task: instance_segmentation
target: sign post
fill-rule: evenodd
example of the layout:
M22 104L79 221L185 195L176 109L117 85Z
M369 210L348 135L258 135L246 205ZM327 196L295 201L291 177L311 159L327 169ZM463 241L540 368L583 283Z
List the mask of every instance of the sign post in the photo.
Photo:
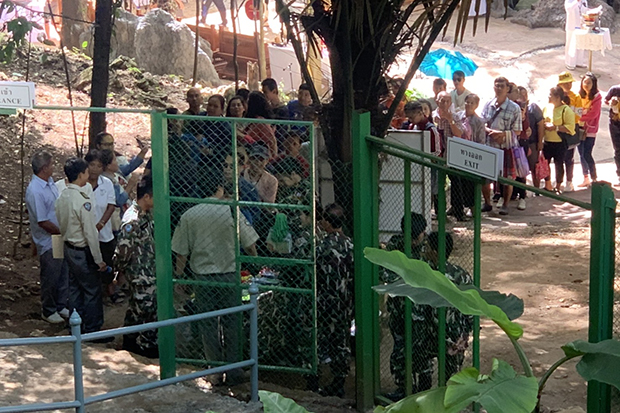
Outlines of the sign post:
M0 82L0 110L4 113L15 113L15 109L32 109L35 104L35 86L33 82L10 82Z
M459 169L491 180L495 180L502 175L504 158L504 154L502 149L494 148L459 138L449 138L447 145L447 165L456 169Z

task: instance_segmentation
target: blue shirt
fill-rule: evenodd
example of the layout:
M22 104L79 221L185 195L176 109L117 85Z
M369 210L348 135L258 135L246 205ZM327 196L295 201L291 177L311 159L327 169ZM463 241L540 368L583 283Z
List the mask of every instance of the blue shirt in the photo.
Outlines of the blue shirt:
M51 234L39 226L39 222L49 221L57 226L59 225L55 212L55 203L59 195L56 185L51 177L46 181L35 175L33 175L26 191L25 198L28 211L31 233L34 242L37 247L38 254L41 255L52 248Z

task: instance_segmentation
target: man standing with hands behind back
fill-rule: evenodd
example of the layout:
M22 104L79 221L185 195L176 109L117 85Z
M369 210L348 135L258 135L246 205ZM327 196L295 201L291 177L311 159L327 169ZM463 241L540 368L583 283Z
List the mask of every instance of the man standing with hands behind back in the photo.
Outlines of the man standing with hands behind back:
M83 319L82 333L98 332L103 324L103 308L101 290L101 280L98 273L106 270L107 265L103 260L100 250L98 234L94 212L94 201L82 190L89 178L88 164L84 159L72 157L66 161L64 168L69 183L56 202L55 208L60 230L65 244L64 252L69 266L69 310L76 309ZM104 342L113 341L111 337L98 342Z

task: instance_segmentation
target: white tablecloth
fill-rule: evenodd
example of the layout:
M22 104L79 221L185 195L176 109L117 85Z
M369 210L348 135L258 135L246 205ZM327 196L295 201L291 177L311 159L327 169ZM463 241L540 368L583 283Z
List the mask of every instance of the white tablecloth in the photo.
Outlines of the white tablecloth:
M571 43L571 49L594 51L600 51L604 57L605 53L605 50L612 50L612 44L609 29L607 28L601 28L599 33L594 33L584 29L576 29L573 33L573 40Z

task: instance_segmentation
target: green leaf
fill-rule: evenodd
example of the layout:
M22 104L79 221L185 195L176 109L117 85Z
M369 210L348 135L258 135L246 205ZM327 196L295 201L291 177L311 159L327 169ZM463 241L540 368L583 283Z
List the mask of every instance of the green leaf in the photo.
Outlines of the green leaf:
M435 292L464 314L478 316L484 316L490 318L512 338L517 339L522 336L523 330L520 325L509 320L505 312L495 305L491 305L484 300L477 291L472 289L465 291L459 290L456 285L439 272L433 270L426 262L407 258L401 251L387 251L366 247L364 251L366 258L375 264L383 266L401 276L406 283L414 287L425 288Z
M439 387L437 388L411 395L397 402L386 407L383 413L457 413L468 405L465 405L461 407L455 406L447 409L444 405L444 400L446 392L446 387Z
M83 41L81 45L82 50L83 49L86 49L88 46L88 41Z
M451 304L436 293L426 288L417 288L410 285L401 279L393 283L376 286L372 288L378 293L394 296L408 297L413 303L424 305L429 305L436 308L448 307L452 307ZM507 295L497 291L486 291L472 285L456 285L460 291L476 290L485 301L490 304L498 307L504 311L510 320L514 320L518 318L523 314L524 308L523 300L512 294Z
M562 347L567 357L583 355L576 367L579 374L587 381L594 380L614 386L620 389L620 358L620 342L616 340L610 339L595 343L589 343L585 341L579 340L569 343Z
M494 358L492 373L488 376L481 376L476 368L467 368L453 376L448 382L444 403L448 407L457 407L462 408L474 402L480 403L488 413L531 413L537 404L538 398L538 384L536 378L517 375L514 369L507 363Z
M265 413L310 413L304 408L300 406L293 400L280 395L279 393L260 390L259 393L260 401L262 402Z

